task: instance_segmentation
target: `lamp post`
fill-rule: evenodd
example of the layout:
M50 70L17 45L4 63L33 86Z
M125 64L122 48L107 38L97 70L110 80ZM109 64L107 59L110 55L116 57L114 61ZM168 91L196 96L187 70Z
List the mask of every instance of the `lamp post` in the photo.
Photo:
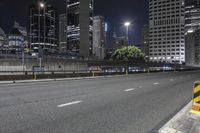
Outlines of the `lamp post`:
M126 26L126 31L127 41L129 41L129 27L131 24L131 23L127 21L127 22L124 23L125 28Z
M41 20L40 14L41 16L41 9L44 9L44 14L43 12L44 18L44 26L43 24L44 28L43 31L44 29L44 45L45 47L45 33L46 35L45 31L46 33L45 28L45 22L46 24L45 19L45 3L41 2L39 4L39 43L38 52L39 56L38 54L39 58L39 62L40 72L42 69L42 60L43 52L40 51L43 51L44 47L42 47L41 46L41 32L40 34L41 30L40 32L41 28L41 23L40 25L41 21L40 18Z

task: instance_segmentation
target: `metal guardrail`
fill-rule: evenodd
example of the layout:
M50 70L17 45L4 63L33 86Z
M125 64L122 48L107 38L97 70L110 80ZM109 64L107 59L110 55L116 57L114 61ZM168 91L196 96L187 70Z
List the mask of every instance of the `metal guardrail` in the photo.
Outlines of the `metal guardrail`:
M154 70L146 69L144 70L130 71L126 70L122 71L114 71L100 70L102 71L94 70L74 70L50 71L12 71L0 71L0 81L8 81L25 80L30 80L35 79L33 80L42 79L54 79L65 78L82 77L91 77L100 76L117 75L125 75L141 73L148 73L155 72L153 73L160 72L164 72L177 71L181 71L196 70L194 69L183 69L165 70Z
M161 72L165 71L163 72L172 71L180 71L195 70L199 70L199 68L194 68L190 69L186 68L178 68L174 69L174 68L169 70L152 68L146 69L148 68L143 68L136 70L138 69L132 70L128 70L128 68L124 67L122 67L126 69L122 70L118 70L113 68L114 69L102 70L56 70L40 71L0 71L0 75L5 75L3 74L8 75L34 75L35 73L38 74L68 74L85 73L93 73L91 72L100 73L128 73L126 72L131 73L136 73L141 72L139 73L144 72L142 73L151 72Z

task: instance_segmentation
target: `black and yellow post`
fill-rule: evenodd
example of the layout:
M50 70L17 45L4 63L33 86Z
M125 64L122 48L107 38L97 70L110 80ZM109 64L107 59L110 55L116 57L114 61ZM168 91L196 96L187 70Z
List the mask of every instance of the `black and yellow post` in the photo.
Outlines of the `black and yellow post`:
M190 112L200 115L200 81L198 81L194 83L193 99L192 104L192 111Z

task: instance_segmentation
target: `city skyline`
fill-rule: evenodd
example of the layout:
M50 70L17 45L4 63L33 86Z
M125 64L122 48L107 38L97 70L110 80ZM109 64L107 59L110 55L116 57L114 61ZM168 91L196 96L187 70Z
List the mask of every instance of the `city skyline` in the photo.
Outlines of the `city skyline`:
M120 35L125 35L126 31L124 30L126 30L123 25L123 22L129 20L133 22L132 26L129 31L130 41L132 43L137 44L137 45L141 43L141 28L142 28L144 24L148 24L148 1L144 0L137 0L131 1L133 0L120 1L108 0L110 1L102 0L95 0L94 3L94 15L101 15L105 17L105 20L108 24L108 40L110 45L111 43L112 36L113 32L113 28L114 30L115 28ZM28 20L27 18L28 14L28 5L33 4L38 1L29 0L31 1L29 1L21 0L20 4L17 8L15 5L18 4L14 1L8 0L6 1L2 0L0 3L0 16L2 16L2 18L0 21L0 25L6 33L9 33L13 24L15 20L22 24L24 26L28 27L26 24ZM58 9L58 13L60 14L65 12L65 0L59 0L60 2L55 1L51 0L47 0L48 3L52 5L57 9ZM6 11L6 15L5 15L1 13L5 13ZM109 6L112 5L112 8Z

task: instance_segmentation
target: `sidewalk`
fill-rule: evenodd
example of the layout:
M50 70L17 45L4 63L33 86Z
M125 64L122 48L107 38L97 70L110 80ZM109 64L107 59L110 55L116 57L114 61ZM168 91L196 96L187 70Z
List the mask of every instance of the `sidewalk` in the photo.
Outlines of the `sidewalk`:
M192 106L192 102L191 102L183 109L173 118L157 132L160 133L200 133L200 112L199 114L195 112L192 112L191 110Z

